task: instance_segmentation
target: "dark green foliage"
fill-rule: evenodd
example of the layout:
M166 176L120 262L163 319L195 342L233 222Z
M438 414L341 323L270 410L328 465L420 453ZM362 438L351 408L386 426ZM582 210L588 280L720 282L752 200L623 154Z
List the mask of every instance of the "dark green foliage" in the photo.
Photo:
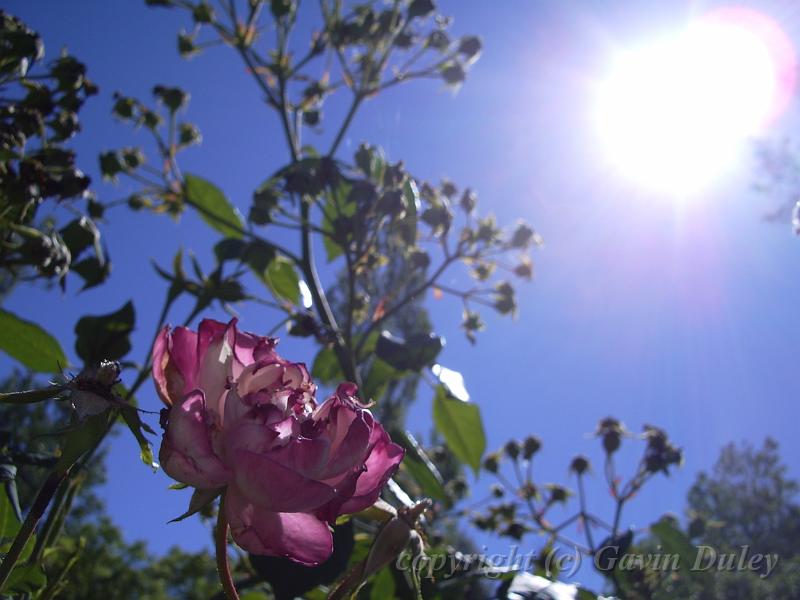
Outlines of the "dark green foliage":
M450 23L430 0L403 0L392 4L320 2L319 28L308 44L295 46L299 3L292 0L257 1L218 7L204 1L147 0L148 5L184 9L190 25L177 36L178 53L187 58L220 43L235 48L269 108L276 110L288 151L287 162L254 191L246 220L235 208L242 205L202 176L184 173L178 166L179 153L202 140L198 127L180 119L189 102L188 92L164 83L152 87L154 103L115 94L112 115L152 137L155 158L132 146L105 151L99 157L100 172L111 182L128 179L140 186L127 198L105 204L88 197L85 214L12 233L21 240L16 251L43 276L63 278L69 267L85 280L84 289L102 284L110 272L97 226L113 205L180 218L188 207L216 233L210 267L200 263L208 253L178 250L169 268L153 265L165 284L162 321L190 323L216 302L231 313L236 303L255 302L279 315L277 326L320 345L311 371L318 382L332 386L346 379L359 384L363 401L375 401L374 411L408 453L408 462L397 476L396 499L432 497L448 508L469 493L464 467L479 468L485 445L480 413L458 382L459 373L436 364L444 344L422 305L427 297L454 296L463 306L465 332L472 343L483 326L478 305L506 314L516 314L515 289L510 282L492 279L501 271L530 280L533 266L525 250L541 242L530 227L505 232L492 217L477 216L477 194L448 181L433 185L410 174L402 161L389 162L381 148L364 142L353 156L341 158L338 151L361 104L389 88L414 79L436 78L454 87L462 83L483 48L478 36L450 36ZM150 366L147 356L138 364L128 357L136 315L130 302L111 314L84 317L75 325L77 356L89 366L125 357L121 367L139 373L130 389L89 387L100 399L100 414L68 419L73 427L54 447L63 450L55 468L58 474L77 463L53 499L52 530L64 536L46 534L45 574L57 597L206 598L219 593L209 555L173 552L159 561L141 543L127 543L97 504L83 513L69 511L90 489L82 474L99 466L102 453L95 450L112 424L122 419L136 436L143 462L153 464L148 425L132 404L122 405L147 379ZM81 64L67 57L52 68L57 93L35 86L24 102L46 113L51 102L72 89L83 89L78 100L93 92ZM439 377L433 405L436 431L425 444L404 430L405 413L424 377ZM384 567L364 590L372 597L411 596L415 583L402 574ZM450 523L429 515L430 552L448 556L456 552L446 541L467 547ZM274 590L280 597L298 582L310 589L320 571L296 570L278 561L278 571L289 578ZM455 598L474 586L465 574L463 582L424 583L425 596ZM337 130L328 121L324 103L335 93L350 94L350 108ZM475 280L462 289L442 285L444 273L460 262ZM61 142L78 127L74 116L60 114L48 125L54 139ZM303 128L334 131L331 147L323 151L308 146ZM331 285L321 282L313 252L318 244L338 275ZM275 242L275 228L296 229L300 235L297 250ZM81 195L89 181L70 182L66 178L56 197L62 200ZM196 495L190 509L209 517L215 490ZM236 572L242 589L259 589L266 574ZM355 519L360 536L354 555L370 546L367 526ZM173 314L180 296L189 296L191 309L185 320ZM73 157L63 150L51 157L67 173ZM346 557L319 581L331 582L347 562ZM93 377L91 368L68 385L83 391L80 377ZM565 499L565 491L548 487L554 502ZM520 535L527 530L515 522L507 530ZM448 384L443 372L457 378Z
M688 494L688 513L706 524L700 528L696 522L694 543L708 545L722 552L740 551L743 545L749 546L749 553L776 553L779 557L778 567L769 577L761 578L759 572L710 572L699 578L681 577L681 585L673 589L682 590L686 598L700 598L712 600L743 600L753 598L793 598L800 595L800 555L797 544L800 534L800 484L788 475L786 466L780 457L777 442L768 437L760 448L748 443L725 446L711 472L699 474Z
M78 212L76 201L86 199L88 214L97 203L88 195L89 179L76 165L74 152L63 144L81 129L77 115L87 98L97 93L97 88L86 76L86 67L69 54L63 54L44 66L44 46L39 36L18 19L0 11L0 88L3 98L0 102L0 211L3 215L0 231L0 271L13 278L30 276L63 279L84 249L92 246L98 267L92 270L85 261L78 273L91 286L103 280L107 274L104 257L98 242L99 236L89 214L80 221L96 234L88 245L81 238L74 244L58 230L58 207L67 202Z
M797 553L796 539L800 539L800 503L798 482L788 476L786 466L780 458L777 441L767 437L761 448L746 444L725 446L711 472L699 474L688 495L689 508L692 513L725 526L706 528L701 538L716 547L727 548L748 544L757 552L778 552L785 557Z
M651 536L640 539L631 551L637 553L659 552L679 555L681 569L665 572L652 569L642 569L617 573L617 582L632 600L685 598L689 600L749 600L753 598L796 598L800 592L800 561L796 541L800 532L800 504L798 500L798 482L787 476L786 467L779 458L777 442L768 438L760 449L748 443L739 445L729 444L722 449L719 459L710 473L700 472L688 494L687 523L685 530L676 518L666 516L650 527ZM708 550L698 556L702 547L711 548L717 557L734 555L736 565L743 551L748 557L770 554L777 555L777 565L770 574L766 573L766 561L761 561L756 569L718 569L692 570L686 567L694 565L696 560L705 567L709 564Z
M442 338L432 333L426 334L415 334L406 339L399 338L384 330L378 338L375 349L376 356L391 366L401 371L407 370L419 371L433 363L444 346L444 342Z
M72 485L77 491L70 501L71 508L63 524L63 534L43 564L48 582L53 583L61 571L74 556L78 557L63 580L57 598L80 600L99 598L165 600L176 598L207 600L220 589L216 576L214 559L208 552L188 553L174 547L162 558L151 554L142 542L129 542L123 538L122 531L111 522L97 493L97 486L107 480L104 462L105 451L101 450L74 476ZM56 452L63 442L63 436L52 434L68 424L70 409L66 402L17 405L0 404L0 460L16 466L16 485L21 507L26 512L56 458ZM31 377L17 372L0 382L0 391L34 388L42 384Z
M135 320L135 314L133 305L130 301L118 310L109 314L96 316L86 316L80 319L75 327L76 341L76 353L88 365L95 365L104 360L118 360L122 358L129 352L131 347L129 337L134 328Z
M33 371L55 373L67 366L67 359L57 340L34 323L25 320L5 310L0 309L0 329L3 333L0 343L0 349L20 362L27 368Z

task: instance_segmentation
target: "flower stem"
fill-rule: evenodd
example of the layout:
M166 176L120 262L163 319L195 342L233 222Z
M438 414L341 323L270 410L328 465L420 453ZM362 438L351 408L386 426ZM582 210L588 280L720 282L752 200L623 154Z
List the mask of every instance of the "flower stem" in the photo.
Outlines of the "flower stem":
M228 600L239 600L239 596L236 590L231 574L228 559L227 549L228 525L225 514L225 494L223 493L220 500L215 536L216 548L216 558L218 573L225 595Z

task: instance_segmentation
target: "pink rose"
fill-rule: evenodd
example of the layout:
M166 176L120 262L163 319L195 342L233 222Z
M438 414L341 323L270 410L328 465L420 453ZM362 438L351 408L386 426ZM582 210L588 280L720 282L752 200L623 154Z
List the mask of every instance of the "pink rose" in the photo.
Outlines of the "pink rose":
M361 511L376 501L383 486L398 468L404 453L359 401L355 384L343 383L329 400L318 406L314 397L316 389L304 364L288 362L275 352L276 340L238 331L235 318L228 325L212 320L202 320L197 333L183 327L162 329L153 348L153 374L157 390L169 410L159 457L164 471L176 480L201 489L227 488L225 510L235 542L252 554L286 556L302 564L315 565L327 560L333 550L330 526L339 515Z

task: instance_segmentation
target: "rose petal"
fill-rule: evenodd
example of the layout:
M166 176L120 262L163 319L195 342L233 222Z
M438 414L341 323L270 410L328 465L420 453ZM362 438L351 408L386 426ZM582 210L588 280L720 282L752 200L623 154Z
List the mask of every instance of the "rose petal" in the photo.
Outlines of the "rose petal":
M330 455L327 465L315 476L320 479L328 480L349 471L364 463L369 451L372 429L371 416L367 419L365 411L354 411L348 408L343 407L335 412L340 413L352 412L354 417L350 420L349 415L337 418L341 423L336 424L341 428L346 427L344 435L335 434L331 443Z
M404 449L391 441L389 436L380 424L375 423L370 442L374 446L366 462L366 470L358 478L355 490L351 499L344 503L340 510L342 514L358 512L370 506L378 499L381 489L397 470L404 455Z
M272 390L282 386L282 380L284 376L284 367L277 363L255 363L245 368L237 380L237 393L243 398L248 395L263 390Z
M236 459L236 451L242 449L257 453L270 452L273 448L286 445L291 437L293 431L292 418L284 418L281 412L271 404L250 412L233 424L227 424L221 433L224 459L228 464L233 464ZM227 402L233 402L230 398Z
M237 329L235 339L235 354L243 368L255 362L284 362L274 349L277 342L276 338L263 337L247 332L242 332ZM238 376L237 372L234 376Z
M309 512L328 502L336 496L334 488L309 478L271 458L274 453L258 454L240 448L235 454L234 472L237 485L246 498L261 508L276 512Z
M290 363L285 366L285 370L283 380L284 385L288 387L301 389L307 386L311 383L311 377L304 363Z
M173 401L169 393L167 379L165 373L165 369L169 361L169 326L165 325L159 332L156 338L152 351L152 374L157 392L162 401L168 406L172 405ZM181 381L181 388L183 384Z
M172 478L195 487L208 489L222 486L228 482L232 475L212 449L211 431L207 423L204 397L201 391L196 390L187 396L180 405L173 406L170 410L169 421L162 443L159 456L164 471Z
M204 392L209 410L213 412L221 422L223 413L224 397L228 382L233 375L235 328L236 318L227 325L217 321L206 319L200 323L198 334L198 345L197 354L199 367L198 378L198 386Z
M180 326L173 329L170 335L171 339L170 351L171 359L174 360L179 371L186 381L186 386L193 386L186 393L196 387L197 381L198 359L197 351L198 341L198 334L188 328Z
M152 370L158 394L168 406L178 403L182 397L190 391L196 388L196 379L197 363L196 359L197 343L197 334L186 328L179 327L172 331L166 326L159 332L152 351L153 365Z
M226 515L230 525L233 538L240 547L253 554L286 557L299 563L310 566L318 565L329 558L333 550L333 539L328 525L309 513L285 513L265 511L249 503L236 487L232 485L225 494Z

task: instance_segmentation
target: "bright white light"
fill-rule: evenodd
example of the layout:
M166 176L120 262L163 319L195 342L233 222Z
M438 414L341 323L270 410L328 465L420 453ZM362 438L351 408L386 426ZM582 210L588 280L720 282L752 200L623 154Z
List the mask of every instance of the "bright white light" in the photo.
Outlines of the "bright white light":
M313 303L312 295L310 289L304 280L299 280L299 288L301 296L301 300L304 308L308 309L312 307Z
M679 34L618 55L608 78L599 87L596 121L604 146L604 156L615 168L644 186L667 192L688 193L699 189L733 165L744 140L760 131L776 111L776 104L785 90L781 70L769 41L763 38L763 28L749 28L745 19L705 18L698 21Z
M449 369L438 364L434 364L431 369L433 373L454 397L465 402L469 401L470 397L465 385L464 378L460 372Z

